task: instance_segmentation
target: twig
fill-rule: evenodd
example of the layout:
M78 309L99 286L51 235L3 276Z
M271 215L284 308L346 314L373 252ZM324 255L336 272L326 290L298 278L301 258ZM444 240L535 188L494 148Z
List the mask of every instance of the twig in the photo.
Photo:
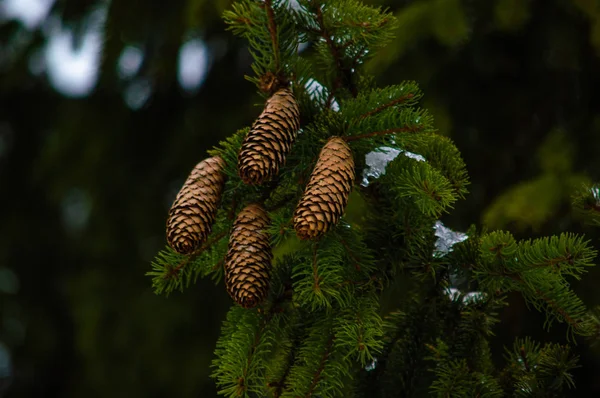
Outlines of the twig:
M531 371L524 347L525 346L521 346L519 352L519 354L523 362L523 364L526 370L529 372Z
M319 282L319 278L317 264L317 255L318 243L316 243L313 247L313 262L312 260L313 272L314 284L315 290L319 290L320 289Z
M226 256L225 256L214 265L211 269L213 272L217 270L224 264Z
M414 97L415 96L412 93L405 95L380 106L379 107L364 114L359 117L359 120L364 119L380 112L384 110L397 104L401 103Z
M273 393L274 398L278 398L282 396L283 390L286 386L286 380L289 375L292 368L293 363L295 359L295 350L294 348L291 354L290 353L291 360L287 363L286 368L282 376L279 381L270 383L269 386L271 387L275 387L275 391Z
M361 268L360 266L360 262L354 254L347 243L344 239L341 239L340 241L346 250L346 251L351 258L354 262L354 266L356 270L360 272Z
M557 305L555 301L546 296L543 292L536 288L536 294L543 299L546 304L555 310L558 314L562 316L565 321L572 327L576 330L578 330L580 326L580 322L574 319L562 308Z
M340 54L340 50L336 44L332 40L331 36L325 27L322 10L320 4L316 4L316 9L317 21L320 28L320 34L326 42L335 61L338 71L338 76L334 84L334 88L330 94L331 99L328 99L328 103L332 102L332 98L334 97L334 91L344 85L344 80L346 85L354 98L358 95L358 90L351 81L351 74L349 69L344 67L341 55Z
M265 5L267 13L268 19L268 28L270 33L271 39L273 46L273 50L275 61L275 67L278 72L280 69L280 62L279 45L277 33L277 26L275 21L275 17L272 5L272 0L265 0Z
M326 103L326 107L327 109L331 109L333 102L335 98L334 94L335 94L336 87L334 87L334 88L328 95L328 97Z
M275 391L273 393L274 398L279 398L283 394L284 390L287 386L287 379L290 373L296 359L298 353L299 343L300 342L299 337L295 337L292 342L292 346L286 367L282 375L278 381L270 383L270 387L275 387Z
M573 329L577 330L581 327L581 322L577 320L572 317L562 308L553 300L545 295L540 289L534 289L537 297L541 298L545 303L559 314ZM526 283L519 275L512 273L505 273L494 272L489 274L496 276L507 277L519 283L528 287Z
M335 338L332 334L328 341L326 349L320 361L319 366L316 371L313 377L311 385L305 397L310 397L312 394L319 381L323 371L325 367L326 362L328 358L331 353L331 351Z
M385 130L358 135L341 137L347 142L368 138L402 132L414 132L418 131L424 127L421 125L416 125L416 126L397 128L393 128Z
M183 260L175 267L169 270L163 277L163 279L170 279L178 276L179 272L192 261L196 259L199 255L208 249L214 244L220 240L228 234L228 231L223 231L212 238L206 242L198 249L188 256Z
M242 376L240 379L241 383L245 383L247 372L249 368L253 358L253 356L260 341L263 333L268 324L271 320L275 313L282 312L278 310L278 305L287 300L287 299L291 299L291 289L287 289L275 299L272 306L266 314L262 317L259 329L257 331L249 353L246 365ZM245 393L245 386L246 385L242 384L243 390Z

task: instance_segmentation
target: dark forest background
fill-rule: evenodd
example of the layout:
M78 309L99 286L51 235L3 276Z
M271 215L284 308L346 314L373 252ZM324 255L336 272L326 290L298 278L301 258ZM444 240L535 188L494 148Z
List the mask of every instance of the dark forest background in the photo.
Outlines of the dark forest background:
M14 397L215 397L215 384L208 378L214 346L223 317L231 302L223 287L204 279L184 294L176 293L167 298L153 295L147 273L152 256L165 245L164 228L168 207L189 171L217 141L250 124L260 112L261 99L243 75L251 74L249 54L244 42L229 34L219 16L232 2L223 0L145 1L65 0L0 0L0 396ZM447 226L464 232L472 223L511 230L520 238L556 234L566 230L585 234L600 248L600 234L571 211L571 194L583 183L600 180L600 1L594 0L399 0L369 1L392 9L401 23L396 39L367 65L382 86L415 79L425 91L424 105L434 113L439 132L452 138L464 156L472 181L468 198L443 220ZM496 331L494 359L502 363L502 348L516 336L565 342L566 329L558 324L547 333L543 328L544 315L527 309L520 297L514 296ZM577 397L600 395L600 347L577 340L582 367L576 371ZM600 269L593 269L581 282L573 281L577 291L590 307L600 305Z

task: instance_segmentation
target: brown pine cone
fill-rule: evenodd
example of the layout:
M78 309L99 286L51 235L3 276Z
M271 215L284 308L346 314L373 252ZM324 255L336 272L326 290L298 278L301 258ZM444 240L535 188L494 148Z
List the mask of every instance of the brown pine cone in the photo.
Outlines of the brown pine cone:
M235 221L229 241L229 246L225 261L225 282L228 293L238 304L245 308L251 308L264 300L268 293L270 282L271 261L273 257L271 249L269 236L266 231L270 222L268 215L264 209L258 204L250 204L239 213Z
M251 130L245 138L238 156L238 163L239 175L246 184L257 185L268 181L278 174L279 169L285 162L285 158L290 151L300 125L300 114L298 105L291 91L287 88L281 88L267 100L264 110L252 126Z
M191 172L177 196L170 210L166 229L168 242L171 248L180 254L190 254L202 244L210 233L215 219L225 180L224 170L225 162L221 157L216 156L204 160L197 164Z
M331 228L335 226L344 212L353 183L355 177L354 162L351 150L345 141L338 137L332 137L323 147L304 193L294 213L294 225L297 235L300 239L315 239L321 236Z

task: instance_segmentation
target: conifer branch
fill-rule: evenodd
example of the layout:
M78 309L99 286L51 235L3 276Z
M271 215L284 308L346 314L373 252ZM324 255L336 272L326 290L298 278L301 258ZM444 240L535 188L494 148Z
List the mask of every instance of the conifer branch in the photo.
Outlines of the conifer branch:
M525 368L527 371L528 373L530 370L529 362L528 360L526 351L524 345L523 345L520 347L519 354Z
M331 107L335 96L335 92L345 85L354 98L358 95L358 91L356 87L352 82L350 70L344 66L343 60L340 48L334 43L332 38L326 27L324 22L323 13L320 2L317 2L316 9L317 22L319 26L319 33L326 43L335 62L337 70L337 76L327 101L328 107Z
M318 265L317 260L318 243L315 243L313 247L312 263L313 273L313 279L314 283L313 285L313 289L317 291L320 290L319 283Z
M539 289L536 289L536 294L551 308L555 311L565 320L567 324L575 330L579 330L581 323L572 317L561 307L553 300L550 298Z
M325 368L326 363L331 353L331 352L335 338L335 335L332 334L328 340L327 345L325 351L322 356L318 367L315 372L312 379L311 384L305 398L311 397L313 392L317 385Z
M582 325L584 321L576 319L572 316L561 306L554 300L546 295L542 290L535 288L535 297L541 299L547 306L553 310L564 319L567 324L574 330L582 334L587 334L585 329ZM506 272L499 273L491 272L490 275L505 277L510 279L518 283L519 289L522 293L526 293L530 286L518 273Z
M271 387L275 387L275 391L273 393L274 398L280 398L284 391L287 386L287 380L290 374L292 368L295 362L298 352L299 345L301 341L296 337L292 343L291 353L289 353L288 358L285 369L282 375L278 381L270 383Z
M349 142L363 139L372 138L378 136L383 136L392 134L396 133L409 132L416 132L422 129L424 127L421 125L417 125L415 126L410 126L399 128L392 128L380 131L357 135L347 136L341 137L347 142Z
M378 107L377 108L359 116L359 119L363 119L374 115L388 108L404 102L413 98L414 98L414 94L410 93L395 99L389 102Z
M600 213L600 203L596 202L592 203L587 203L583 205L583 208L586 210L590 210L595 212Z
M239 382L242 386L247 377L247 373L253 360L253 356L261 340L263 333L271 321L275 314L277 314L281 312L279 305L283 302L291 298L291 289L286 289L275 299L272 305L266 313L262 316L259 327L255 334L255 337L250 347L246 364Z
M223 16L231 30L248 41L255 77L248 77L265 94L270 94L289 78L294 79L293 90L302 118L302 133L285 145L290 155L268 185L247 186L240 177L238 155L250 129L242 129L210 153L224 160L225 187L219 215L208 241L187 257L169 250L161 251L152 265L153 286L158 293L187 286L199 276L220 275L229 229L239 207L250 201L264 203L271 214L267 229L272 238L265 246L276 249L286 259L275 268L268 303L252 311L235 305L228 314L217 346L214 377L223 396L334 397L348 392L343 380L365 378L371 385L358 387L357 395L375 391L382 395L415 395L428 391L441 396L478 396L497 397L511 389L539 393L557 390L548 383L550 376L562 383L572 384L568 371L573 363L559 347L546 353L545 364L529 345L511 357L520 368L509 376L511 386L500 385L491 360L489 341L497 310L508 291L520 292L528 304L547 315L545 327L556 321L567 323L570 335L589 335L598 330L598 323L567 284L566 275L579 278L593 262L596 252L582 238L567 234L517 243L510 233L469 234L468 241L438 256L436 234L431 225L467 193L468 175L459 151L449 139L436 135L432 116L418 105L422 92L412 80L383 88L370 88L371 78L361 72L363 61L394 36L395 17L380 8L364 5L358 0L299 0L294 8L278 0L239 0ZM349 142L360 167L370 165L367 154L379 155L391 148L404 153L386 164L373 189L366 189L358 196L367 203L368 213L350 226L337 219L345 213L345 204L339 208L328 232L310 245L289 238L291 218L320 144L334 134ZM381 299L387 297L386 289L396 281L399 266L409 271L395 286L407 287L410 296L403 295L399 311L383 323L380 314ZM577 200L585 215L600 220L600 189L586 187ZM477 292L448 291L448 282L454 273ZM308 58L298 52L298 44L313 42L315 50ZM314 205L307 214L312 217L318 210ZM355 178L349 176L346 186L352 187Z
M273 54L275 62L275 70L280 71L281 64L280 59L279 43L277 30L277 26L273 9L272 4L272 0L265 0L265 6L268 18L268 27L270 34L273 47Z
M199 248L188 256L183 260L176 266L170 269L163 275L163 279L171 279L179 277L179 273L191 262L195 260L198 256L208 249L214 244L220 240L227 235L228 235L228 231L223 231L218 234L210 239L204 244Z
M353 261L353 265L356 270L359 271L361 270L360 261L354 254L348 244L344 239L340 239L340 241L347 251L348 254Z

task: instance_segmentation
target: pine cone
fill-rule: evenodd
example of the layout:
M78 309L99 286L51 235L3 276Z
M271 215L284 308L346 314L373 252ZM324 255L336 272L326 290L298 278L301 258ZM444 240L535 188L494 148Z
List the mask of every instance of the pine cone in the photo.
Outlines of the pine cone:
M279 169L285 162L285 158L290 151L297 134L300 122L300 114L298 105L291 91L287 87L279 90L268 100L262 113L254 123L251 130L243 142L238 158L239 175L245 183L257 185L268 181L278 174Z
M221 157L216 156L204 160L197 164L191 172L177 196L170 210L167 222L167 240L172 249L181 254L190 254L205 242L212 229L225 180L223 170L225 163Z
M268 215L264 209L258 204L250 204L239 213L235 221L229 241L229 246L225 261L225 282L228 293L238 304L245 308L253 307L262 301L267 295L269 291L271 262L273 257L270 244L269 236L266 230L270 222Z
M355 177L354 162L351 150L345 141L338 137L332 137L323 147L304 193L294 213L294 225L297 235L300 239L314 239L321 236L337 223L344 212L353 183Z

